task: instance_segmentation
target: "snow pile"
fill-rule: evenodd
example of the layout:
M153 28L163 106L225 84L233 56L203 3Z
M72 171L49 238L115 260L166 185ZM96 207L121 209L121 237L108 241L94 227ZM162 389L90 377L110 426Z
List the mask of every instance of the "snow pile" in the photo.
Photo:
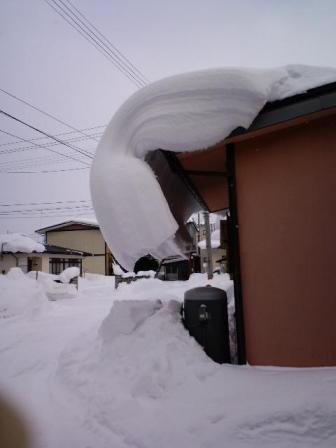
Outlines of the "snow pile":
M25 274L28 277L36 280L39 282L43 282L47 280L59 280L59 275L47 273L42 271L29 271L29 272Z
M48 307L48 301L42 287L36 281L25 276L20 268L11 268L7 275L0 275L0 318L7 318L21 315L34 316L39 313L44 309Z
M133 300L125 302L121 301L114 302L113 310L103 322L99 332L103 341L109 344L114 339L119 336L132 334L136 329L158 310L162 307L162 302L158 300L154 301L144 300L138 301L140 300L132 301Z
M60 301L50 304L49 313L39 313L34 320L9 319L0 321L0 388L17 403L29 426L35 448L83 447L110 448L230 447L235 448L260 447L334 448L336 444L336 368L306 369L256 368L245 366L218 365L212 362L184 328L180 318L180 302L186 289L207 284L206 276L199 274L184 282L165 282L155 279L140 280L129 285L120 285L120 289L107 288L105 297L100 295L99 283L105 288L104 278L84 281L93 287L86 290L86 295L72 301ZM230 291L232 284L226 275L218 275L210 283ZM2 276L0 280L16 277L16 282L23 284L19 272L13 271L10 276ZM28 295L30 290L27 286L21 292ZM24 282L35 282L31 279L24 277Z
M53 300L72 298L76 297L79 294L75 285L69 283L71 279L78 276L80 271L78 267L71 267L64 270L60 275L56 275L47 273L40 271L32 271L26 274L26 276L37 281L37 283L41 285L49 300Z
M155 271L150 270L148 271L139 271L136 273L132 271L126 272L122 272L121 277L124 278L128 278L141 277L143 276L153 278L155 277L156 273ZM118 275L117 273L116 275Z
M89 273L85 273L85 278L81 277L78 278L78 289L81 294L88 296L92 298L92 294L94 293L93 301L99 296L107 297L114 294L115 284L115 276L107 276L99 274Z
M149 270L145 271L138 271L136 274L137 277L145 276L146 277L154 278L156 274L156 272L152 270Z
M220 244L220 230L218 229L211 233L211 248L216 249L214 248L219 248ZM201 249L206 249L206 240L203 240L198 243L198 247Z
M267 102L284 98L336 80L336 69L331 68L291 65L282 68L261 70L232 68L207 70L179 75L152 83L133 94L116 113L106 130L99 144L91 170L91 191L94 208L101 230L108 245L113 248L113 253L123 266L130 269L138 258L149 253L158 259L180 253L173 238L178 226L170 210L156 178L150 168L143 160L147 153L159 148L177 152L192 151L208 148L222 140L238 127L248 128L256 116Z
M57 283L53 281L45 281L43 285L43 287L49 300L56 301L54 300L65 299L69 299L77 297L78 293L76 286L72 284L64 283Z
M113 263L112 268L113 266L113 271L114 275L123 275L124 273L124 272L121 268L117 263Z
M0 252L14 252L12 253L20 252L24 253L39 252L44 252L45 250L44 245L37 242L28 236L17 233L13 233L9 234L0 234Z
M293 446L311 447L315 446L334 447L336 442L336 407L334 396L336 389L336 369L262 369L215 364L205 354L195 340L188 335L181 322L179 301L134 300L137 296L134 291L129 296L129 300L116 302L96 334L89 332L69 345L60 358L57 375L71 404L81 411L85 428L90 428L90 435L85 437L93 446L102 447L114 446L122 448L131 447L161 448L180 447L216 447L228 446L238 448L253 446L264 447L275 446L285 448Z
M74 278L79 276L80 274L80 269L77 267L69 267L62 271L60 275L59 276L60 281L63 283L68 283Z

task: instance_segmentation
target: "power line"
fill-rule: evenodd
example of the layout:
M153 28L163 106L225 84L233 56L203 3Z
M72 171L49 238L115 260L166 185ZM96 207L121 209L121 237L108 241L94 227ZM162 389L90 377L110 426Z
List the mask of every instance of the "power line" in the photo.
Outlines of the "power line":
M83 140L90 137L90 136L94 137L98 137L104 133L102 132L96 132L96 133L89 136L77 137L73 137L73 139L81 138ZM0 147L4 146L8 146L16 144L21 144L21 142L19 141L16 141L12 142L0 143ZM68 132L64 132L55 134L56 137L60 136L72 134L77 133L77 131L66 131ZM106 128L106 125L99 125L101 126L97 126L89 128L82 129L81 131L86 131L101 128L103 127ZM47 138L45 137L39 137L35 138L28 139L26 140L30 142L40 140L44 140Z
M59 4L54 0L45 0L47 4L71 26L83 37L99 51L122 73L138 87L144 87L147 83L147 81L134 72L133 68L128 66L120 58L115 52L112 47L108 45L78 17L68 6L61 2L70 13L70 14ZM56 8L50 3L53 2ZM87 19L85 20L89 23Z
M27 101L20 98L12 93L0 88L0 91L14 99L41 113L46 116L71 129L97 142L98 140L88 135L74 127L63 121L51 114L33 105Z
M35 131L40 133L49 138L58 142L58 143L68 147L76 152L80 153L83 155L92 159L94 157L91 157L87 154L85 154L85 151L80 149L73 145L70 145L61 140L56 137L49 134L29 124L10 114L2 110L0 110L0 114L1 113L7 117L12 119L26 126ZM19 138L20 140L20 137L16 137ZM26 138L25 141L27 141Z
M34 145L26 146L22 146L18 148L6 149L0 150L0 156L2 155L15 154L15 153L27 151L32 149L36 149L36 146L34 144L33 140L26 140ZM57 142L51 141L53 142L45 143L41 143L39 146L41 149L59 145L59 143ZM62 140L62 141L67 143L72 142L80 142L86 139L84 138L86 137L75 137L66 140ZM94 151L96 150L92 148L88 148L90 149L84 150L89 154L87 155L92 155L94 154L90 151ZM45 139L45 137L44 137L39 139ZM97 136L101 134L95 134ZM22 142L18 142L21 143L22 145Z
M50 209L32 210L22 211L20 212L16 211L12 213L8 212L0 212L0 218L21 217L25 217L29 216L34 217L39 217L42 215L50 217L61 214L65 214L69 215L69 213L74 214L72 215L80 213L83 214L92 214L94 209L90 206L80 206L82 207L56 208Z
M103 54L108 56L108 58L113 64L117 68L131 80L135 81L137 87L142 87L147 84L147 80L137 68L137 74L129 63L121 59L112 48L108 45L91 29L61 0L57 3L55 0L51 0L72 22L71 24L60 12L53 8L59 14L78 32L98 49L97 46L103 51ZM70 13L70 14L59 4L60 2ZM81 16L91 25L82 13ZM69 1L67 2L73 7ZM128 61L126 57L123 58ZM108 40L104 37L105 41ZM72 26L74 22L75 26Z
M21 209L4 211L0 211L0 215L4 216L16 213L20 213L21 214L33 212L33 213L37 213L49 211L63 211L67 210L84 209L92 209L92 205L79 205L77 206L71 206L67 207L67 206L60 207L33 209Z
M4 154L8 154L32 149L35 147L30 145L30 146L21 146L17 148L13 148L5 149L0 150L0 155ZM78 137L74 137L67 139L61 140L64 142L68 143L77 142L81 142L86 140L86 137L82 137L80 136ZM59 143L54 141L50 142L48 138L48 142L39 144L42 147L47 147L59 145ZM46 138L47 137L42 137L38 139L27 139L27 142L31 142L32 144L37 140L45 140ZM11 143L13 144L20 144L22 145L22 142L18 141L14 142ZM101 133L95 133L94 136L100 136L103 134ZM6 146L12 144L10 143L6 143L1 145L0 146ZM88 153L89 149L93 151L96 149L90 147L87 151ZM79 148L82 149L83 151L83 148Z
M75 171L79 171L89 169L89 167L85 167L81 168L73 168L54 170L50 170L30 171L0 171L0 173L5 174L41 174L67 172Z
M13 116L2 110L0 110L0 114L1 113L7 117L24 125L35 131L40 133L51 139L52 139L65 146L91 159L94 158L89 156L77 148L72 146L45 132ZM63 154L49 148L45 148L48 150L52 152L54 152L65 157L78 161L85 164L87 162L84 162L69 155ZM0 131L15 137L19 139L27 142L27 140L4 131ZM41 145L35 143L33 144L40 147Z
M41 145L35 143L34 145L37 147L44 149L48 149L46 150L49 151L70 159L81 163L89 166L87 163L73 157L59 152L55 150L48 148L41 147ZM0 129L0 133L1 132L12 137L13 137L23 140L21 141L26 141L25 139L16 135Z
M76 203L83 203L90 202L91 204L91 200L89 199L85 200L70 200L64 201L44 202L39 202L19 203L0 203L0 207L4 207L21 206L43 205L65 204Z
M78 8L77 8L72 4L70 0L66 0L67 3L87 22L98 35L99 36L106 42L115 53L121 61L124 61L130 68L134 70L134 73L137 73L140 78L146 85L149 81L149 80L131 61L119 50L113 44L92 22L90 22L84 14L80 12ZM64 4L62 0L59 1ZM75 15L73 12L72 13Z
M69 219L74 218L79 218L84 216L87 217L87 212L78 212L72 213L70 218L69 216L68 211L67 213L62 215L60 214L55 214L57 215L52 214L42 215L38 215L10 216L2 216L1 219L35 219L60 218L69 218Z

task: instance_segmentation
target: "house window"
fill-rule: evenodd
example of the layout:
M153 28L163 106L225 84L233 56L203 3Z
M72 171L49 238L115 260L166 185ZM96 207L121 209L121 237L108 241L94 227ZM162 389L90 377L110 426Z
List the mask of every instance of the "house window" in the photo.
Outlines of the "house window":
M80 270L80 274L82 271L82 260L80 259L71 259L55 258L51 258L49 261L49 272L56 275L60 274L63 270L69 267L78 267Z

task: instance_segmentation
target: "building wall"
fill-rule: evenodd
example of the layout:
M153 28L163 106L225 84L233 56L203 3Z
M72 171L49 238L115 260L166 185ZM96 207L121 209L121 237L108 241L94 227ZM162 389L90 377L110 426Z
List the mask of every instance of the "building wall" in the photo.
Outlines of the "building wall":
M336 242L336 134L335 117L312 122L245 142L236 145L237 198L243 308L245 329L247 362L256 365L304 366L319 366L336 365L336 317L335 282L336 260L335 254Z
M47 244L54 245L87 252L92 253L93 257L85 257L83 260L83 273L87 272L105 274L105 242L99 229L79 229L75 230L60 230L47 232L46 239Z
M29 257L32 261L31 270L34 271L43 271L43 270L42 265L43 264L42 261L43 256L39 256L41 257ZM44 271L45 272L50 272L48 271ZM44 258L46 258L45 255ZM48 264L49 266L49 263Z
M212 249L212 258L213 268L214 270L220 268L221 268L221 264L216 262L224 256L226 256L226 250L224 249L218 248L216 249ZM206 267L207 259L207 251L206 249L202 249L200 250L201 258L201 269L203 273L208 271L207 270L207 265ZM223 265L222 266L222 270L224 270Z
M1 254L0 257L0 274L7 273L12 267L16 267L16 260L12 255L8 254Z
M42 255L41 262L41 269L39 269L43 272L49 273L50 272L49 267L49 258L52 256L48 255Z

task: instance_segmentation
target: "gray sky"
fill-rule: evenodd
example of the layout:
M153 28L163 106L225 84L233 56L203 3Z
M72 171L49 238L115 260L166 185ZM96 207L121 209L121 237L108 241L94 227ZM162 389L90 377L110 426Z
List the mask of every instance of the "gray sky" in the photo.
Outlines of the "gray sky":
M132 0L72 0L73 4L139 69L152 81L177 73L207 68L228 66L269 67L294 63L331 66L336 67L336 2L332 0L207 0L172 0L168 1ZM96 140L117 109L137 88L100 53L63 20L44 0L2 0L0 19L0 47L1 57L0 88L7 91L49 113L77 129L95 128L85 132L93 136ZM28 143L12 144L18 139L0 132L0 231L16 231L31 232L35 229L64 219L58 215L70 216L82 213L89 215L82 205L89 206L88 202L64 202L90 200L88 180L89 170L84 168L90 159L63 146L57 145L48 148L78 159L65 158ZM72 131L65 126L41 114L0 92L1 109L12 115L52 135ZM38 133L13 120L0 115L0 130L28 140L40 137ZM91 139L80 140L82 135L76 132L58 137L64 139L74 138L73 145L93 153L98 142ZM5 171L46 171L76 169L77 170L40 174L6 174ZM43 208L71 207L75 210L48 211L39 212L37 218L29 218L37 213L28 210ZM53 204L4 207L3 204L25 204L43 202L63 202L57 205ZM21 209L9 218L1 213ZM50 142L44 139L34 141L35 145ZM27 209L26 217L21 213Z

